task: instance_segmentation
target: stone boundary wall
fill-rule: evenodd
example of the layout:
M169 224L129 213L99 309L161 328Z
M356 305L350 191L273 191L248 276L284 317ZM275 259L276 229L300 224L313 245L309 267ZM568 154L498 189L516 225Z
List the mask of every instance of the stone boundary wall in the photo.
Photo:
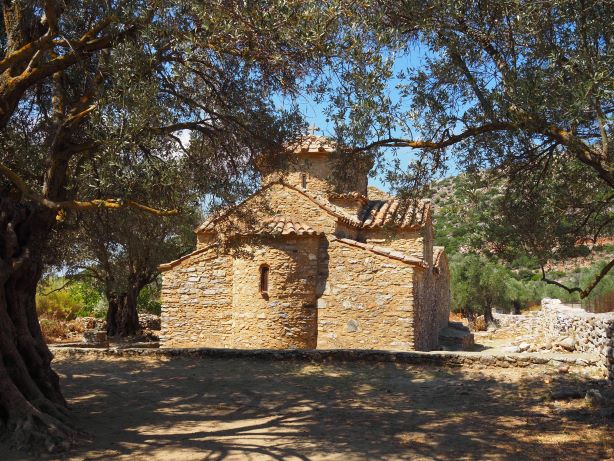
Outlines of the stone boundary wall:
M175 348L153 349L140 348L126 349L99 349L68 347L50 347L55 358L75 359L135 358L144 357L158 359L188 358L197 359L228 359L237 358L279 361L303 361L316 363L339 362L390 362L414 365L427 365L449 367L500 367L504 368L515 367L550 366L557 369L564 367L571 371L585 371L587 367L600 368L601 364L598 358L582 357L561 355L546 357L534 354L518 353L494 354L485 354L481 352L444 352L440 351L420 352L404 352L346 349L324 350L284 350L262 349L251 350L200 348Z
M542 307L541 316L543 320L542 334L546 337L553 337L562 334L566 334L575 340L575 347L577 351L597 354L607 369L609 380L614 381L614 356L613 352L614 340L614 313L589 313L582 309L564 305L559 299L544 298L541 303Z
M558 299L544 298L541 303L541 310L524 315L496 314L494 316L500 327L508 327L529 334L543 342L554 341L563 337L568 341L570 350L586 353L594 354L602 365L607 369L610 381L614 381L614 357L613 353L614 341L614 313L604 313L600 314L590 313L582 309L565 305Z
M497 323L499 328L511 329L526 334L535 334L539 332L540 335L543 330L543 323L544 321L539 310L520 315L510 314L492 313Z

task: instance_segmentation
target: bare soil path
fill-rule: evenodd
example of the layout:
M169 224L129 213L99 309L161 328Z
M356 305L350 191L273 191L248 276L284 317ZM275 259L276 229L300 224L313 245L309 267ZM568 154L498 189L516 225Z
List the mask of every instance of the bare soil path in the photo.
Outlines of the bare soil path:
M74 460L380 460L593 460L614 459L614 420L602 409L589 406L583 398L557 401L548 398L552 390L590 387L596 384L572 374L552 374L552 368L513 368L457 369L384 363L351 363L317 364L239 359L195 359L109 358L87 360L61 359L54 364L63 378L63 388L72 408L77 424L92 434L92 439L63 459ZM2 461L36 459L4 450L0 447Z

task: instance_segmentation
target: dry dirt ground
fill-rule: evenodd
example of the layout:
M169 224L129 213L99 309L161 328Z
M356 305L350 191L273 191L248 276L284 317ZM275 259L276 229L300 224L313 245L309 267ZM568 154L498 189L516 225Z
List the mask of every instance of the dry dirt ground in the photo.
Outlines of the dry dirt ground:
M552 400L550 391L596 385L572 374L555 374L547 368L517 368L459 369L403 365L391 363L338 363L318 364L238 359L176 359L160 361L149 358L111 358L102 360L61 360L54 364L63 379L63 388L72 408L76 424L91 434L91 439L63 459L78 460L324 460L524 460L583 460L614 459L613 433L614 422L604 409L589 406L584 399ZM4 450L0 446L0 459L4 461L35 459Z

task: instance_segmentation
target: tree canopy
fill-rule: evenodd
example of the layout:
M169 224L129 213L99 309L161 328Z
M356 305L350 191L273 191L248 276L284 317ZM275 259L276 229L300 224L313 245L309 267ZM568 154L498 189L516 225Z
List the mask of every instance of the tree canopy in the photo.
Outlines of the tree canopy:
M556 0L551 2L516 1L474 2L404 0L399 2L373 2L379 12L368 16L374 20L369 25L378 40L388 44L388 73L393 92L370 74L353 73L351 78L360 90L361 102L356 101L356 91L339 90L331 115L342 134L357 134L350 127L360 126L358 138L364 148L379 147L409 148L417 150L417 158L406 172L394 176L400 187L422 185L451 162L468 171L488 170L497 178L504 178L505 196L498 214L507 219L506 226L518 232L513 242L518 242L544 265L548 258L563 257L578 238L594 238L612 231L614 174L612 139L614 102L614 62L612 24L614 20L614 6L611 1ZM613 265L613 260L594 281L582 287L566 288L585 297ZM397 72L402 58L409 55L411 59ZM544 280L554 284L544 272Z
M356 38L340 43L347 10L343 3L290 1L164 1L114 0L109 1L9 0L0 3L0 310L0 433L8 435L16 446L54 451L68 447L77 435L66 410L57 375L50 367L52 356L44 342L35 311L36 288L46 264L51 264L60 249L49 246L54 238L68 238L58 228L77 212L97 212L127 208L159 216L175 216L187 200L199 194L215 194L230 199L245 192L240 183L256 154L272 151L299 132L303 124L294 106L278 107L274 95L294 95L309 76L319 73L328 60L335 60L343 49L355 49ZM151 187L145 195L139 186L157 166L159 190L172 188L190 193L169 195L167 200L157 204ZM174 168L178 155L189 169Z

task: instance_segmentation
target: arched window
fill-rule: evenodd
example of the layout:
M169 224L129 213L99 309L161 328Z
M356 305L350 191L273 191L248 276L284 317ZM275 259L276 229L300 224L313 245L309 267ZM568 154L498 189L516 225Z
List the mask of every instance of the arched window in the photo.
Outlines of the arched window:
M269 272L270 270L268 265L262 265L260 268L260 292L264 294L268 294L269 280Z
M307 174L305 173L301 173L301 185L303 189L306 189L307 187Z

